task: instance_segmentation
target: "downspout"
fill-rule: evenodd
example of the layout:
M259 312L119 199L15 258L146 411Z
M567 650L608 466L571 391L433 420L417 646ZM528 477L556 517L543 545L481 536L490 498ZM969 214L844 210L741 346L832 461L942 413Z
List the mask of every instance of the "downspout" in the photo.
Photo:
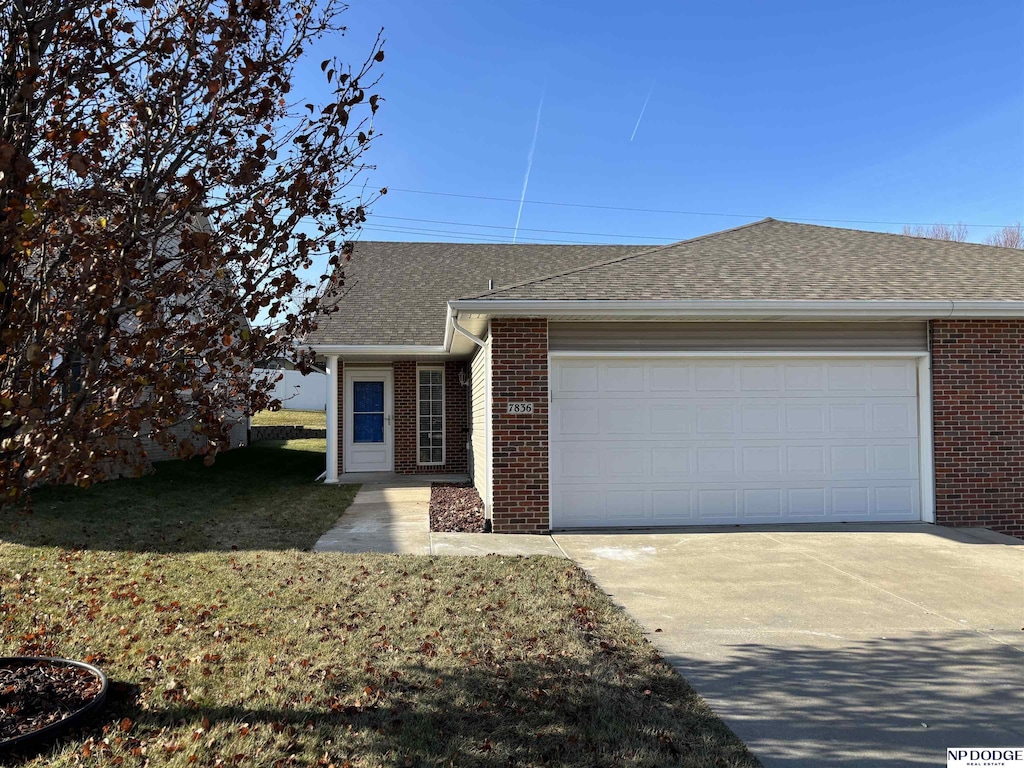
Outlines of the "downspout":
M479 349L484 349L486 345L484 341L471 333L459 325L456 312L452 311L449 304L451 326L455 331L468 339L476 345ZM492 522L488 514L484 522L484 533L490 533ZM470 447L467 444L467 449Z
M480 348L485 348L485 342L459 325L457 318L457 313L453 312L451 316L451 322L454 330L471 341Z

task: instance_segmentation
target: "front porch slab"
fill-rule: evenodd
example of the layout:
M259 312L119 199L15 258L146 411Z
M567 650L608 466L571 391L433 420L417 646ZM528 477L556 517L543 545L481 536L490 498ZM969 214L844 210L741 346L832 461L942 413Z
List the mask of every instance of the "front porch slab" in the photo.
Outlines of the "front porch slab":
M468 477L457 475L400 475L392 473L361 473L341 476L341 482L361 482L362 486L352 503L335 525L316 542L312 551L352 553L370 552L446 556L481 556L490 554L508 556L548 556L564 558L564 554L550 535L461 533L432 533L429 529L429 505L432 482L468 482Z

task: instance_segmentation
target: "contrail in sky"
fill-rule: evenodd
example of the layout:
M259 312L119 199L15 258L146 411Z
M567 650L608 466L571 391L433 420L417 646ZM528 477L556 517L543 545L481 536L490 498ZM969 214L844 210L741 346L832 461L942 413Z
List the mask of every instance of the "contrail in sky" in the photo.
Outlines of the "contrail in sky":
M533 162L535 149L538 135L542 109L546 92L542 91L537 113L534 132L528 156L527 165L515 226L512 243L516 242L522 212Z
M651 97L655 85L653 81L638 118L630 139L630 143L634 139Z

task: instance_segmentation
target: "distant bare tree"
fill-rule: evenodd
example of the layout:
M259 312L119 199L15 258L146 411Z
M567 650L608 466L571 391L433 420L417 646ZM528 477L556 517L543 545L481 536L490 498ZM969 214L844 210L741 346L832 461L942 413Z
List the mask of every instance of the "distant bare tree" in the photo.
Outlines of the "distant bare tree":
M921 226L904 226L901 234L907 236L957 242L966 242L968 234L967 226L959 222L955 225L935 224L929 227Z
M1020 249L1024 249L1024 229L1020 222L1015 225L1007 226L996 233L986 238L985 243L991 245L1010 248Z

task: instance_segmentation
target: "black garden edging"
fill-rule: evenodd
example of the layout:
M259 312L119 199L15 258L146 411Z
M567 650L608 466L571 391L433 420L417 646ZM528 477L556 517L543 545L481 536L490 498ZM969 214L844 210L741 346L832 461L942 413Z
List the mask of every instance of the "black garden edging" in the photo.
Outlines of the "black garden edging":
M54 739L81 725L100 710L106 701L110 685L109 680L103 671L93 665L73 660L47 657L19 657L0 657L0 668L6 669L43 664L65 667L76 667L87 671L99 681L100 685L99 691L85 704L63 719L33 731L0 741L0 756L16 751L20 752L26 749Z

